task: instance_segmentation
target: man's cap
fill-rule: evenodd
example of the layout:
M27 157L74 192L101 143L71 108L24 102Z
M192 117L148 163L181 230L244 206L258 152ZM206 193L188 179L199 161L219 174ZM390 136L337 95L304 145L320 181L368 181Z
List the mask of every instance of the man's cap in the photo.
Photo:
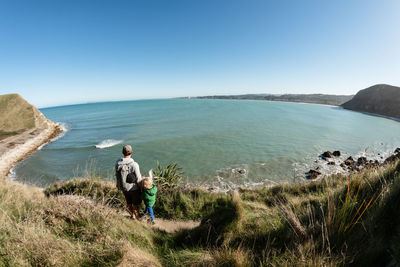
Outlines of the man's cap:
M127 156L132 154L133 152L132 147L129 145L125 145L123 148L122 152L124 156Z

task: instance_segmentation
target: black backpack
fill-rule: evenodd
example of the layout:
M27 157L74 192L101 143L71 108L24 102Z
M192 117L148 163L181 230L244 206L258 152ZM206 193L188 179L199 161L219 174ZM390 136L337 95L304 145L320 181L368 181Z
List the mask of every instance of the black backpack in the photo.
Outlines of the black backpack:
M131 172L127 175L126 179L126 183L136 183L137 181L136 173L135 172Z

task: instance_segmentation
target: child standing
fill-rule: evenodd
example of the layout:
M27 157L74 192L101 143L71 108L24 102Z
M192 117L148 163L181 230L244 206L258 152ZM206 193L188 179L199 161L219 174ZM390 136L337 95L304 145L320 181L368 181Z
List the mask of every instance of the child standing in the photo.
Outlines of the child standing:
M141 198L144 202L146 206L145 213L149 213L151 218L151 221L154 226L155 223L154 218L153 207L155 203L156 199L156 196L157 188L150 177L143 179L143 191L141 194Z

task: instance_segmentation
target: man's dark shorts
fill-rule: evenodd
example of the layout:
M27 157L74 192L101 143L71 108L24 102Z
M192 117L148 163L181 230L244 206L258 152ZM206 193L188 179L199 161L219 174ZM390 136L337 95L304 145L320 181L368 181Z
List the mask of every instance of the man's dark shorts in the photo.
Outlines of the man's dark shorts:
M139 190L129 191L125 192L124 190L123 192L128 206L129 205L140 205L142 201L141 198L141 193L140 189Z

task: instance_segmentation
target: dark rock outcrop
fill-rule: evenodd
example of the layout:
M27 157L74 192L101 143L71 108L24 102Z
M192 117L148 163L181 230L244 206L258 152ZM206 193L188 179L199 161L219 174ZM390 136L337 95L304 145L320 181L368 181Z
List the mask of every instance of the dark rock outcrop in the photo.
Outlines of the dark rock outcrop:
M337 157L341 156L341 152L339 151L335 151L331 154L333 154L333 156Z
M237 172L240 174L244 174L247 172L243 169L237 169Z
M355 164L354 160L351 156L347 158L344 162L345 165L350 166L351 166Z
M393 86L384 84L378 84L365 89L361 90L349 101L341 105L343 108L356 111L372 113L391 117L400 118L400 87Z
M321 172L317 171L319 170L310 169L308 173L306 173L307 177L306 175L307 178L312 180L317 178L320 174L321 176Z
M364 165L368 162L366 157L360 157L357 159L357 163L359 166Z
M396 148L396 150L395 150L393 155L392 155L387 158L386 159L384 162L384 164L391 163L395 161L400 158L400 148Z
M322 153L321 156L323 159L330 158L332 158L333 154L333 153L329 151L326 151Z

